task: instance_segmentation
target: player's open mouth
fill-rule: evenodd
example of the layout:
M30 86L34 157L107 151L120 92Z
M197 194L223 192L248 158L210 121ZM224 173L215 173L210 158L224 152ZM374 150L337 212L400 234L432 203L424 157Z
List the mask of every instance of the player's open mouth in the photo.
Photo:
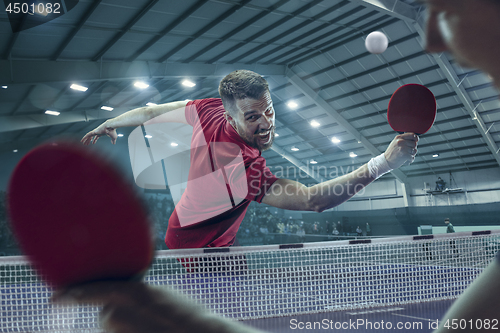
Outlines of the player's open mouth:
M271 130L264 132L257 135L255 136L260 140L265 144L266 144L270 141L271 137Z

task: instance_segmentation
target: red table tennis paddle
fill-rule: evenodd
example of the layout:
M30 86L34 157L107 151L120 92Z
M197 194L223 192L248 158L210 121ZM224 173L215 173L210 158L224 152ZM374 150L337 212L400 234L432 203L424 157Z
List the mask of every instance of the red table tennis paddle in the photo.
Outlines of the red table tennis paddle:
M65 287L81 283L102 280L123 280L141 276L148 268L154 254L154 247L146 212L131 186L124 180L116 169L101 156L97 155L75 143L48 143L35 148L25 155L16 167L10 180L8 191L8 210L13 231L23 252L27 255L42 278L56 287Z
M416 84L406 84L397 89L393 94L389 102L388 111L388 121L392 129L400 133L411 132L420 135L426 133L433 125L436 115L436 101L434 95L429 89L422 85Z

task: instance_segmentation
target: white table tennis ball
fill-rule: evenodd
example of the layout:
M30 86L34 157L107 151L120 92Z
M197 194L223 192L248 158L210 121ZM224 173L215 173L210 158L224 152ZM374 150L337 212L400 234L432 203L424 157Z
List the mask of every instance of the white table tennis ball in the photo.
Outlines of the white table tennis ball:
M368 51L373 54L378 54L382 53L387 49L388 45L388 40L385 34L376 30L368 35L365 41L365 46Z

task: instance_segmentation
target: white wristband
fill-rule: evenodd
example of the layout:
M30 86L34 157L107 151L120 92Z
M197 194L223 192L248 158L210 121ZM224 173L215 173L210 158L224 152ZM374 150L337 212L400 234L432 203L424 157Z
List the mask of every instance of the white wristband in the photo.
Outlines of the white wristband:
M392 171L383 153L373 158L368 162L368 165L369 175L375 179L379 178L383 175L391 171Z

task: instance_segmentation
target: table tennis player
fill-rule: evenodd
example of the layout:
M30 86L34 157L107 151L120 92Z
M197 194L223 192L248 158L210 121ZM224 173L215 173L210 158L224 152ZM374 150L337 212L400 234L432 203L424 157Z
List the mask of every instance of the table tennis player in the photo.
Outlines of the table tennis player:
M450 52L461 66L477 68L489 75L498 89L500 89L500 46L498 42L500 35L500 0L429 0L424 2L427 6L426 37L426 50L433 53ZM434 333L451 332L490 332L497 329L500 318L500 258L498 253L496 258L453 304L440 322L440 328ZM453 323L461 322L467 324L453 328Z
M191 164L186 192L177 204L169 220L165 241L169 249L186 248L221 247L234 245L236 234L250 202L255 201L283 209L321 212L344 202L379 177L408 161L413 162L417 149L418 136L412 133L397 135L383 154L373 158L366 164L351 173L309 187L290 179L279 179L271 173L261 153L272 146L275 134L275 112L267 82L261 75L247 70L237 70L223 78L219 86L220 99L215 98L189 101L181 101L134 109L107 121L85 135L81 141L86 145L96 142L100 136L108 135L114 144L117 139L116 129L121 127L138 126L159 117L164 122L175 122L193 125L191 147ZM227 171L219 184L205 183L193 188L195 181L213 169ZM236 157L241 151L243 170L228 170L227 166L218 164ZM235 152L215 150L213 143L228 143L237 148ZM227 189L227 183L231 189L229 202L224 203ZM212 147L205 150L199 147Z

